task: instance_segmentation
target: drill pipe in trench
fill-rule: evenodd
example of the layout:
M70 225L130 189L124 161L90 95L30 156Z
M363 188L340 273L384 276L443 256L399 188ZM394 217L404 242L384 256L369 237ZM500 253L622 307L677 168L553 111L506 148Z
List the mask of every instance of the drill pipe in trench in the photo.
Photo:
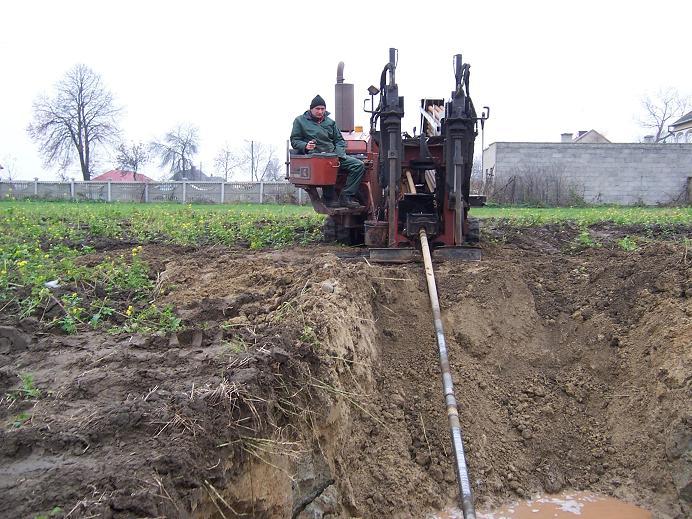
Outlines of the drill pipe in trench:
M455 460L455 468L460 494L461 503L464 519L476 519L472 493L464 451L462 435L457 404L454 394L453 384L448 357L433 267L426 231L422 228L419 234L424 263L428 289L432 309L437 342L438 345L444 395L447 409L447 413Z

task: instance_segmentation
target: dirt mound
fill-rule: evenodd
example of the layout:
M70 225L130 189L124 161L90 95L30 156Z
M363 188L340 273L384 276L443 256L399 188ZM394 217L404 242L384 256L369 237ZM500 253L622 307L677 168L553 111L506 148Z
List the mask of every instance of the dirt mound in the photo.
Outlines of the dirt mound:
M155 265L169 302L188 328L170 336L110 335L96 331L69 337L42 332L32 320L0 327L0 420L0 515L10 517L45 515L80 517L400 517L423 516L455 501L456 489L431 316L422 266L385 267L367 264L359 250L326 247L255 253L214 248L192 251L145 246L142 255ZM622 235L601 228L600 247L573 247L579 229L547 227L508 233L486 246L482 263L437 263L438 286L476 502L490 505L518 495L587 488L644 504L661 517L685 517L692 498L690 448L692 357L691 257L680 243L641 240L637 250L625 251L614 244Z

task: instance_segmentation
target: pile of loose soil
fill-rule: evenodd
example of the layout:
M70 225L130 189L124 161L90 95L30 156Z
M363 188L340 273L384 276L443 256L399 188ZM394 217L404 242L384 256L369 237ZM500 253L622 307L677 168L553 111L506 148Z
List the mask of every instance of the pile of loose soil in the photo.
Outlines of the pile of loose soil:
M54 517L420 517L455 502L456 488L431 315L422 265L376 266L365 261L362 250L329 246L254 253L216 248L185 250L145 245L142 254L153 266L165 291L157 304L172 304L187 329L167 336L112 335L97 331L68 336L44 330L36 320L1 321L0 345L0 517L32 517L54 511ZM692 408L689 389L692 379L692 255L677 241L641 240L638 250L627 252L615 246L623 231L615 227L599 227L601 247L580 249L574 245L578 230L566 225L521 230L498 228L489 232L482 263L436 263L437 281L476 503L486 507L517 497L571 488L606 493L643 505L662 518L685 518L692 500ZM32 374L41 396L23 394L20 375ZM102 252L85 261L99 261Z

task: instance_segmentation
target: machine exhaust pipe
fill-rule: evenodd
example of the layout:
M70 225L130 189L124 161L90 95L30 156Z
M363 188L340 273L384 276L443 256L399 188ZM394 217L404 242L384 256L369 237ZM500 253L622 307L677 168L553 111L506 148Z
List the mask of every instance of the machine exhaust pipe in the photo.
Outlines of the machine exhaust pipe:
M337 75L335 87L335 121L339 129L344 132L350 132L354 130L354 88L353 84L345 83L343 75L344 63L340 61L337 68Z

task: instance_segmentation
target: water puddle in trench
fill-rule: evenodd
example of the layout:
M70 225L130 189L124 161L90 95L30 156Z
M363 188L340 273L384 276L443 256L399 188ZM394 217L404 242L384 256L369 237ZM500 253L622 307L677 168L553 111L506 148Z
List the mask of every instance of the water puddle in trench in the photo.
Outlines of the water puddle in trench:
M581 519L651 519L652 515L649 511L611 497L585 492L566 492L560 494L541 497L529 500L516 502L491 511L477 511L477 519L573 519L577 517ZM457 509L448 509L430 518L436 519L463 519L463 513Z

